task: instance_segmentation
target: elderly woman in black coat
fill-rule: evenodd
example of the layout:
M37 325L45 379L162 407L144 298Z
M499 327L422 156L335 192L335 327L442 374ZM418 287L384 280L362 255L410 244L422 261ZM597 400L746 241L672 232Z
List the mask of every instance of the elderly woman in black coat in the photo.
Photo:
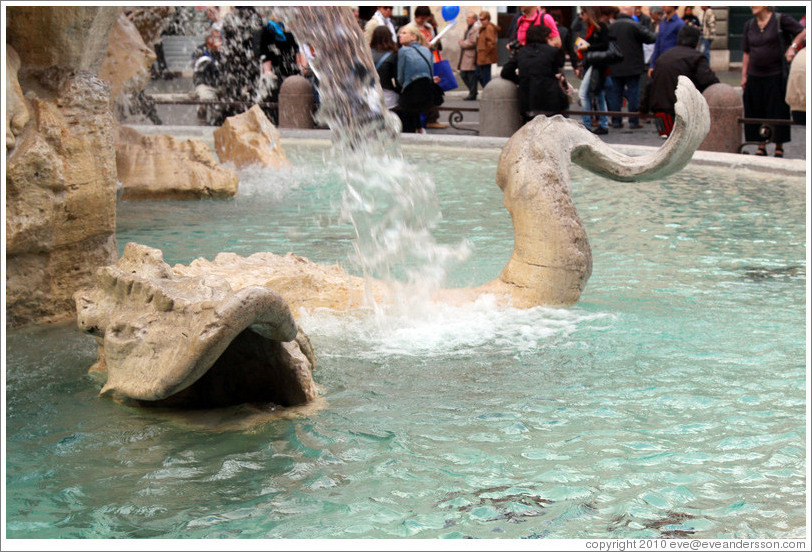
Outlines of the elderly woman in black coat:
M539 112L560 113L569 108L569 99L562 89L559 75L563 69L565 59L563 50L548 44L551 30L544 25L530 26L527 32L527 43L502 67L501 78L518 83L520 107L525 123Z

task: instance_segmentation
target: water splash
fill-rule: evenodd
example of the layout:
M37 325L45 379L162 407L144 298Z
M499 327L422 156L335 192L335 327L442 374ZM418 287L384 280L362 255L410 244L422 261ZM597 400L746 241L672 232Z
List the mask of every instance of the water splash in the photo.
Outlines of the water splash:
M470 249L465 243L452 246L438 244L431 233L441 219L434 183L430 177L403 159L399 141L400 122L386 107L370 49L363 39L362 30L348 7L311 7L301 6L284 9L289 25L300 43L312 47L315 57L311 64L319 83L320 109L318 119L332 130L333 159L342 167L346 189L342 201L341 213L353 226L356 236L352 264L364 277L380 279L389 284L391 302L395 304L414 304L430 298L444 283L449 263L464 260Z

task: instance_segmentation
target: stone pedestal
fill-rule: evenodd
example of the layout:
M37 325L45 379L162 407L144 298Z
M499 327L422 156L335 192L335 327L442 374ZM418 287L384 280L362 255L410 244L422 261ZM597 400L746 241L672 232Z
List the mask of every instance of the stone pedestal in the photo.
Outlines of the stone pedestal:
M297 75L285 78L281 86L279 96L279 128L291 128L310 129L314 127L313 116L313 109L314 99L312 85L306 78Z
M481 93L480 106L480 136L488 136L511 137L522 125L518 94L518 88L513 82L497 77L491 80Z
M741 96L734 87L727 84L717 83L707 88L703 94L708 104L711 123L709 133L700 145L698 150L738 153L742 141L742 126L737 120L743 116L743 104Z

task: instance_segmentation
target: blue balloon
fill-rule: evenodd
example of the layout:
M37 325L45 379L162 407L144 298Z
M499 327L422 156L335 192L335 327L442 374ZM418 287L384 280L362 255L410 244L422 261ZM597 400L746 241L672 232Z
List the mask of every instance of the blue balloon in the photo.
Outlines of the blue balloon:
M460 11L459 6L444 6L441 11L443 19L446 21L450 21L455 19L458 15Z

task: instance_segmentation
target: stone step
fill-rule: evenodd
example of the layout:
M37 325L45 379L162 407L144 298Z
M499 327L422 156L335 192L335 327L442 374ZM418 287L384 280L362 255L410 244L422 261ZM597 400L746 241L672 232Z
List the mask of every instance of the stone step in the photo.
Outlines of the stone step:
M179 36L170 35L162 37L165 60L170 71L178 71L191 70L192 66L192 55L196 47L204 42L204 37L188 36Z

